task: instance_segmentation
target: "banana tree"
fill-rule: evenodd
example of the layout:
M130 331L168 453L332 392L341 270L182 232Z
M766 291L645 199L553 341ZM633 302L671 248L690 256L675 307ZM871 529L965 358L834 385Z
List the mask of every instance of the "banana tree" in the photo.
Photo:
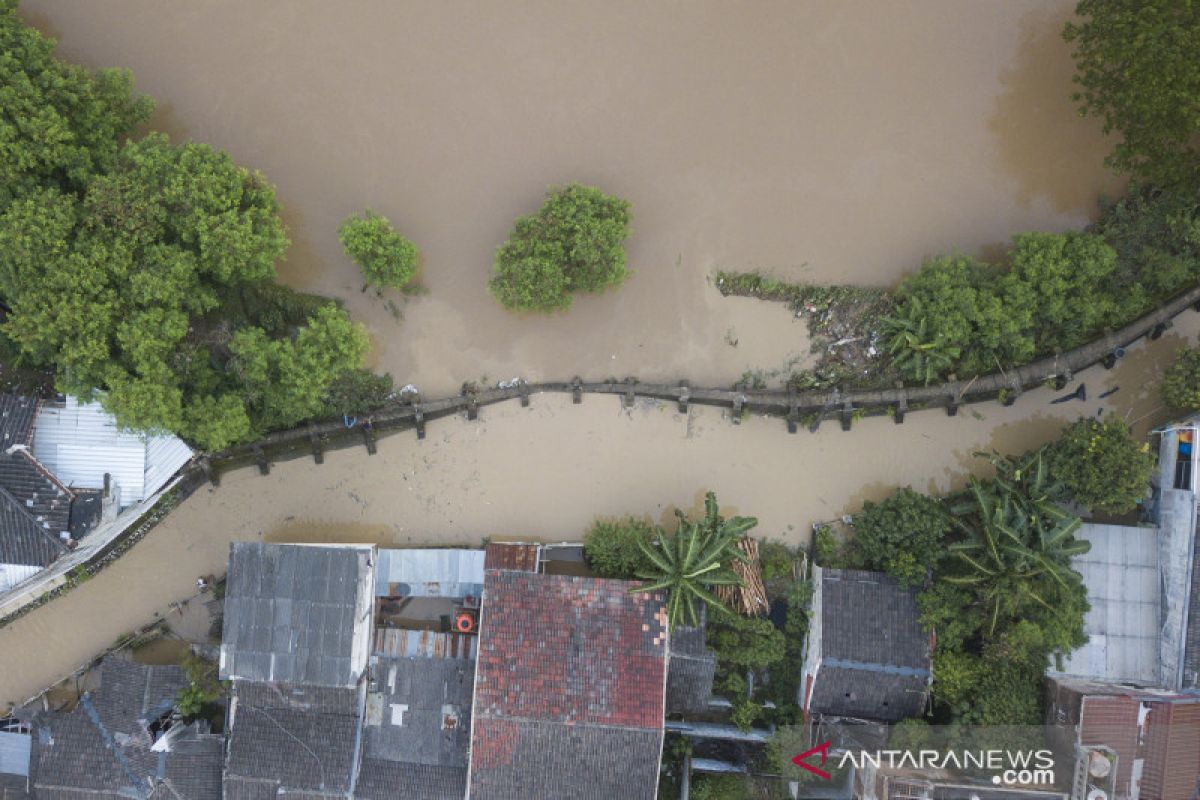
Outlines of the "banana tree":
M920 380L927 385L938 379L942 374L949 371L962 352L958 347L944 344L928 333L927 317L923 316L918 320L888 317L883 320L884 350L892 359L894 366L903 374L910 378Z
M651 542L637 542L652 567L637 574L649 582L630 590L638 592L666 590L668 594L667 609L670 628L682 624L694 626L700 624L697 603L704 603L716 610L727 611L724 605L711 591L712 587L742 585L742 581L729 566L733 560L747 561L747 557L736 546L739 539L758 522L752 517L736 517L726 520L719 516L715 496L710 492L706 497L706 517L699 522L689 520L677 509L678 527L673 536L659 528Z
M965 538L949 547L963 569L942 577L948 582L973 588L977 597L987 610L989 621L987 629L989 637L995 633L1001 618L1016 618L1031 602L1055 614L1057 600L1070 590L1080 579L1070 566L1070 558L1089 551L1091 543L1074 538L1082 520L1054 502L1048 479L1035 459L1025 464L1032 472L1009 463L998 469L1000 477L990 484L972 480L968 492L968 501L954 507L954 524Z

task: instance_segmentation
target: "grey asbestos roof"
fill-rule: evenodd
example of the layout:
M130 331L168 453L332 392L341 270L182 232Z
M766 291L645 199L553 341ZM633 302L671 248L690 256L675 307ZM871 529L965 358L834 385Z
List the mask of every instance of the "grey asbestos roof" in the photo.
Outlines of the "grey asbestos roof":
M73 712L44 712L35 716L31 765L32 793L41 800L74 800L99 797L144 800L167 797L173 800L221 800L220 774L223 746L223 738L190 728L178 731L166 752L151 751L154 740L148 725L170 711L184 677L179 667L151 667L109 657L101 664L99 689L85 695Z
M0 773L0 800L26 800L30 797L28 789L28 777L7 773Z
M225 595L222 664L222 678L328 686L353 686L365 663L369 622L369 606L360 608L361 582L369 579L371 551L365 548L233 543ZM355 664L355 636L361 636L362 666Z
M226 800L256 800L279 791L308 793L316 795L346 795L352 784L355 750L359 727L359 693L354 689L240 682L235 683L235 696L225 774Z
M461 800L466 795L467 768L405 763L364 757L354 795L365 800Z
M886 574L854 570L824 569L820 583L821 599L821 664L813 686L811 711L823 714L890 721L918 715L923 711L930 677L931 660L928 634L921 629L914 590L902 587Z
M478 598L483 589L485 552L481 550L438 548L434 549L380 549L377 562L375 595L397 597L438 597L461 598L469 595Z
M475 662L471 660L412 657L381 659L372 667L373 679L368 696L364 732L365 756L383 760L416 764L466 768L470 736L470 720Z
M701 713L707 709L715 674L716 662L715 653L707 648L705 642L705 629L703 625L696 627L678 626L670 635L670 648L666 692L666 712L674 714Z

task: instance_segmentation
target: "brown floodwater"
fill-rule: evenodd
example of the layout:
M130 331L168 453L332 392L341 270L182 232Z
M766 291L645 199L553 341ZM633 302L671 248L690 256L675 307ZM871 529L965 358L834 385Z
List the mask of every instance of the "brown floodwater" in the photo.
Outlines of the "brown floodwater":
M102 0L86 3L25 0L25 19L59 37L62 56L92 66L125 65L160 105L154 123L179 139L196 138L226 149L276 183L294 243L279 273L291 285L342 298L373 334L373 364L431 395L457 390L464 380L625 375L729 384L746 369L777 370L806 350L802 327L782 309L722 299L707 280L715 268L760 269L798 280L891 284L932 252L993 250L1018 230L1077 227L1092 213L1098 193L1117 186L1101 165L1107 145L1095 120L1079 118L1071 105L1070 52L1058 35L1073 3L1038 0L875 2L785 0L761 3L525 0L427 2L276 0L163 3L152 0ZM547 186L575 180L593 183L632 201L635 214L628 258L635 275L619 290L580 298L566 314L533 317L505 312L485 289L493 254L515 217L536 208ZM422 249L424 296L402 301L400 321L362 283L335 239L340 219L367 206L385 214Z
M1107 145L1093 121L1078 118L1069 104L1071 59L1057 35L1071 2L703 2L285 2L164 4L145 0L105 0L93 3L25 2L25 18L60 38L63 56L92 66L127 65L160 103L155 123L178 137L209 141L276 183L294 243L280 274L292 285L341 297L372 333L374 364L431 395L456 390L464 380L640 375L728 385L748 369L779 372L808 349L803 326L780 305L720 298L708 279L715 267L763 269L793 279L889 284L937 251L996 252L1013 232L1084 225L1100 192L1118 188L1100 165ZM191 497L122 559L80 587L0 630L0 702L20 700L70 672L125 632L163 615L178 634L202 638L208 621L194 594L196 576L222 572L232 540L361 541L395 545L477 543L482 537L575 540L595 516L633 513L668 522L675 506L693 510L711 487L729 512L755 514L762 534L805 542L813 522L838 517L900 485L940 491L962 484L980 447L1017 452L1051 438L1065 421L1101 408L1147 425L1160 417L1153 379L1178 345L1195 340L1200 318L1188 316L1160 342L1135 348L1115 370L1083 373L1092 394L1120 385L1109 400L1049 406L1049 390L1028 392L1010 409L987 403L949 418L939 412L913 413L902 427L884 418L787 437L782 421L751 418L736 427L718 410L643 403L624 411L615 398L534 397L532 407L484 408L480 421L438 420L421 443L408 434L382 440L374 458L357 449L277 465L266 478L246 469ZM572 180L590 181L633 201L635 220L629 251L634 277L619 290L580 299L567 314L535 318L504 313L485 291L492 254L514 217L536 208L545 186ZM367 205L385 214L422 247L425 294L402 303L402 321L367 293L335 241L338 220Z

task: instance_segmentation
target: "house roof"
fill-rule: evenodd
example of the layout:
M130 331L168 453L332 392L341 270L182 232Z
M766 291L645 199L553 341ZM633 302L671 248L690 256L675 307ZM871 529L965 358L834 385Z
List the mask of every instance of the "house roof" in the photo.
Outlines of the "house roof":
M931 673L930 636L921 628L915 590L900 586L894 579L882 573L854 570L822 569L816 586L820 594L820 665L813 684L809 709L814 712L838 716L894 721L922 713Z
M466 768L470 733L470 719L475 661L411 657L379 659L372 667L372 679L369 689L364 730L364 756L382 760L429 765Z
M705 626L703 616L698 627L678 626L671 632L666 693L666 712L676 714L699 713L707 710L716 668L716 655L705 645Z
M332 688L237 681L235 685L235 704L231 713L230 736L224 776L225 797L252 800L294 792L326 796L345 796L352 786L359 727L359 692L351 688Z
M1078 537L1091 543L1090 552L1072 558L1072 566L1083 578L1090 607L1083 625L1089 641L1068 656L1061 673L1117 682L1131 682L1143 685L1159 685L1163 674L1160 632L1162 628L1163 601L1158 528L1087 524L1079 532Z
M381 549L377 556L375 595L382 597L438 597L461 598L469 595L478 598L482 591L485 552L481 550L440 548L436 549Z
M0 485L0 563L5 564L46 567L66 551L65 545L49 530L33 516L29 510L4 488Z
M469 794L475 800L559 796L579 798L654 797L661 753L668 631L662 595L628 592L636 583L490 569L486 570L474 701Z
M533 572L537 572L540 546L536 544L489 542L485 548L485 569L500 569Z
M467 771L465 767L450 767L407 763L370 758L363 758L354 796L366 800L396 800L401 797L407 800L462 800L466 791Z
M372 547L281 545L245 542L232 544L224 605L223 642L221 650L221 673L223 678L337 687L354 686L365 669L371 627L373 551Z
M69 395L63 403L43 403L38 411L32 441L33 455L67 486L91 489L103 489L106 472L120 488L122 506L131 505L153 495L180 468L191 458L192 452L183 441L172 435L149 436L121 430L113 417L96 402L81 403Z
M99 688L84 695L77 707L69 713L45 712L35 716L31 763L31 780L35 796L49 800L71 800L82 795L147 800L165 789L174 800L220 800L222 738L191 728L182 731L162 753L150 749L156 743L149 725L172 709L176 695L185 682L181 668L169 666L146 666L109 656L101 663Z
M0 451L7 451L15 445L29 445L38 404L35 398L11 394L0 394Z

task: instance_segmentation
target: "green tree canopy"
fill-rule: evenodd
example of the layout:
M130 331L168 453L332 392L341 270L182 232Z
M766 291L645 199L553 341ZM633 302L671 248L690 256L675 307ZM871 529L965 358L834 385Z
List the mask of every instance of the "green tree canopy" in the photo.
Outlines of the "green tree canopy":
M927 570L932 567L944 552L944 540L951 528L950 518L941 501L902 487L881 503L866 502L862 512L854 517L853 549L866 568L888 572L904 584L915 585L925 582Z
M80 193L94 174L108 172L115 162L121 139L137 124L148 119L154 104L148 97L134 94L132 74L125 70L111 69L92 72L54 58L55 41L24 25L17 15L17 0L0 0L0 115L0 212L14 200L47 187L70 194Z
M397 232L386 218L369 209L361 214L348 217L339 228L339 239L345 252L359 267L368 285L401 289L411 281L416 271L418 254L416 246L409 240Z
M1116 514L1129 512L1146 494L1156 461L1146 442L1137 442L1123 421L1115 416L1102 422L1091 418L1082 418L1065 429L1060 438L1049 450L1050 466L1057 480L1062 482L1076 502L1095 511Z
M1120 138L1106 162L1116 170L1130 173L1161 186L1186 186L1193 196L1200 177L1200 59L1200 9L1194 0L1081 0L1075 9L1080 21L1067 23L1063 37L1074 46L1075 80L1081 89L1074 95L1083 113L1101 117L1105 132L1116 132Z
M331 304L298 305L284 329L263 330L254 318L234 323L227 307L258 295L274 276L274 265L288 245L273 191L261 176L236 166L227 155L197 142L174 147L163 134L155 134L123 146L110 173L93 176L80 199L53 188L42 188L11 204L0 217L0 290L13 308L2 329L31 360L56 367L60 389L83 396L102 389L101 401L123 427L180 433L204 447L216 449L277 425L294 423L321 411L320 400L339 376L359 366L366 347L366 335Z
M630 516L616 519L597 519L586 534L584 540L585 556L593 572L601 578L632 579L650 566L642 550L642 544L650 544L655 534L655 527L646 520Z
M500 302L511 309L550 311L570 307L573 292L582 291L598 292L620 283L628 276L623 242L629 233L630 203L591 187L572 184L551 191L546 201L536 214L519 218L506 242L498 248L490 288Z
M1160 388L1162 399L1168 406L1191 411L1200 410L1200 348L1182 348L1178 352L1174 361L1166 371Z

